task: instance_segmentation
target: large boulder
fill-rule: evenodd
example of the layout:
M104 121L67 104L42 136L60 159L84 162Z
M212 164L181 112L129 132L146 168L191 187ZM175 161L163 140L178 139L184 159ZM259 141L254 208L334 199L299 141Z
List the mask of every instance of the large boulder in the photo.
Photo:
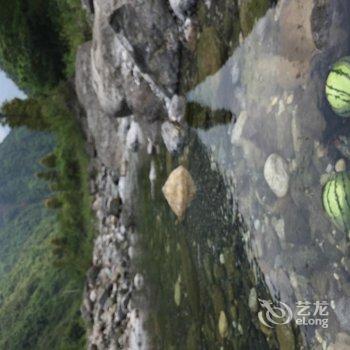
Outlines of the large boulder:
M135 117L144 117L150 121L166 114L166 105L176 89L179 68L177 28L169 10L163 1L156 0L151 3L136 1L126 4L111 1L95 2L95 11L93 31L93 43L91 52L92 60L91 71L93 86L103 111L112 116L117 117L127 116L132 113Z
M115 116L122 116L121 112L126 105L126 101L123 86L122 59L121 55L123 48L109 24L107 13L108 13L102 5L103 1L95 3L95 14L93 30L93 43L91 53L91 74L94 90L96 93L99 102L102 108L107 114Z
M91 49L92 43L88 42L81 46L77 53L76 64L76 73L75 80L76 90L79 101L83 106L86 112L88 133L88 138L95 148L99 159L107 166L119 173L125 151L125 142L128 128L131 122L130 118L125 118L119 119L111 117L104 111L100 105L99 100L92 85L91 74Z
M144 2L136 1L132 4L126 4L117 9L111 17L110 23L115 32L124 37L130 45L135 62L142 73L149 74L156 84L164 89L165 93L172 95L175 91L178 78L179 65L178 48L178 30L174 20L169 11L166 1L162 0L151 1Z

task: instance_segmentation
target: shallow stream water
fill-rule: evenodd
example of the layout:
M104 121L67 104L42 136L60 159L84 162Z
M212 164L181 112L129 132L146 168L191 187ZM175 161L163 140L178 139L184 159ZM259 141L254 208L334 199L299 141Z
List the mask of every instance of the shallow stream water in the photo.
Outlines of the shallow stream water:
M209 7L200 1L197 17L198 38L192 47L184 47L181 89L188 99L187 118L189 128L186 147L179 156L171 156L162 145L158 153L146 159L139 174L137 204L137 229L141 236L142 253L137 263L145 276L150 314L148 324L153 349L350 349L350 263L347 233L332 224L323 210L321 197L324 184L334 171L336 162L343 158L349 167L348 140L350 121L336 116L329 107L325 98L324 85L331 64L341 57L349 54L350 34L349 14L350 4L346 1L285 0L272 5L265 1L250 1L258 10L251 20L253 6L245 13L244 5L228 0ZM197 194L182 220L176 219L163 195L162 187L169 175L180 164L188 169L197 187ZM271 190L264 177L265 162L271 154L278 154L285 161L289 178L287 192L279 197ZM275 311L280 301L290 309L291 319L276 314L272 324L266 321L267 314ZM151 165L156 169L156 179L151 183L148 176ZM304 322L297 324L301 307L306 305ZM264 300L272 303L271 309L265 307Z

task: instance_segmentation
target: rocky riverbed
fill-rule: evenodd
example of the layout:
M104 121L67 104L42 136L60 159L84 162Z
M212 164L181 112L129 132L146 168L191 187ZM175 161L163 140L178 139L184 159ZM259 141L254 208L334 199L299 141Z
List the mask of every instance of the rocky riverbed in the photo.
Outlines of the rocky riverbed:
M329 65L338 57L348 53L350 29L347 20L350 9L346 1L280 0L219 1L197 0L144 1L138 0L86 0L83 4L91 20L93 39L78 50L76 65L76 91L86 115L83 121L90 155L91 192L94 198L93 208L97 219L92 268L88 271L82 311L88 327L88 349L103 349L347 349L350 343L348 242L346 235L334 228L325 215L320 201L322 186L331 172L344 169L348 162L348 123L334 116L325 102L323 84ZM261 315L266 311L257 299L286 302L295 311L296 302L327 301L329 328L303 326L280 322L270 328L261 321ZM176 218L163 196L162 188L171 172L181 164L192 176L195 188L191 205L181 218Z

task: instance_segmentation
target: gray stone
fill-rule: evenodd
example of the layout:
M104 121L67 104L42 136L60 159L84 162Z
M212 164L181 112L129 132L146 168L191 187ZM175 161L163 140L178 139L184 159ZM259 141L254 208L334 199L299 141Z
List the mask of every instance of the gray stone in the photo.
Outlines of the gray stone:
M340 300L336 301L335 313L342 328L344 330L348 332L350 331L350 301L347 297L342 297Z
M161 127L161 134L165 145L168 151L173 154L179 154L183 150L185 143L186 134L186 130L182 127L173 123L169 122L164 122Z
M284 197L287 193L289 188L289 181L288 166L286 161L279 155L274 153L270 155L267 159L265 163L264 170L264 176L267 183L276 196L280 198Z
M168 112L170 121L175 122L181 123L183 120L185 116L186 110L186 100L183 96L174 95L169 105Z
M172 95L175 91L177 84L177 78L179 67L178 46L178 30L174 20L169 11L165 1L161 0L127 3L114 11L110 19L110 24L114 31L124 38L131 47L130 50L134 59L136 64L142 73L149 75L158 86L162 88L165 94Z
M169 0L170 4L171 7L175 14L180 20L184 21L186 17L190 15L193 8L196 2L196 0Z

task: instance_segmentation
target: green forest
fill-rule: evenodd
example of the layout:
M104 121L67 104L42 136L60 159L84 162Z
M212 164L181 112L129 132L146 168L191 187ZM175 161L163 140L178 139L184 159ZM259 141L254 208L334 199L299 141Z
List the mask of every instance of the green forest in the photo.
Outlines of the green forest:
M92 253L93 221L89 191L88 158L85 148L85 138L75 114L80 108L75 96L73 82L75 57L78 46L90 38L90 29L79 0L0 0L0 67L27 95L26 100L16 99L6 102L0 107L1 123L12 128L11 132L0 146L0 157L2 164L0 171L0 349L60 349L64 350L85 348L85 329L80 313L85 274L89 266Z
M1 210L0 243L0 349L82 349L84 340L84 329L79 313L83 279L75 278L66 269L58 269L54 266L56 258L52 252L52 241L57 235L60 229L55 213L44 207L43 202L51 193L47 183L34 175L44 168L37 161L54 149L54 137L47 133L30 131L23 127L13 130L0 146L0 157L2 164L0 171L0 206Z

